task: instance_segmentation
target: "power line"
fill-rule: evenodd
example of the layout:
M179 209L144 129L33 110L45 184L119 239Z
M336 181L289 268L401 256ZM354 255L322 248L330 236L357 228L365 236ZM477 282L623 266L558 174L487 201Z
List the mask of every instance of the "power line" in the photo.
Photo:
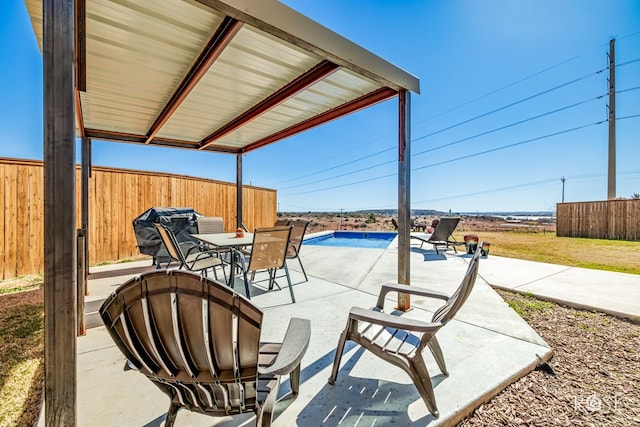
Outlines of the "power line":
M414 157L443 148L447 147L482 136L489 134L546 116L578 106L588 102L600 99L607 95L605 94L560 108L551 111L500 127L464 138L416 153L412 154L412 157ZM358 173L396 162L396 160L392 160L381 163L357 170L348 172L338 175L333 175L329 177L315 181L300 184L282 188L279 190L285 190L327 181ZM356 162L358 160L355 160L344 164L348 164ZM328 171L333 169L327 169L323 171ZM381 152L375 153L380 154Z
M412 140L415 142L457 127L487 116L538 97L575 83L598 74L606 70L607 66L597 71L572 80L535 94L517 101L468 119L462 121L447 127L423 136Z
M365 159L370 158L385 152L390 151L390 149L385 149L360 158L349 161L332 167L315 172L295 178L290 179L285 181L281 181L281 183L284 183L316 175L329 171L358 162ZM310 184L308 183L305 183L297 185L281 188L282 189L287 189L301 186ZM319 182L324 181L331 178L327 178L314 182ZM381 166L389 162L387 162L380 164Z
M447 147L482 136L524 123L578 106L602 98L607 95L605 94L566 106L538 115L519 121L484 132L468 137L412 154L413 157ZM328 181L370 170L397 162L395 160L388 161L353 171L343 173L318 180L282 188L279 190L284 190L306 186ZM552 136L556 136L556 133L534 139L517 143L514 145L519 145ZM640 89L640 86L619 91L616 92L619 93ZM620 120L638 117L638 115L631 115L633 116L619 117L616 120ZM358 162L354 160L335 167L338 167ZM580 127L561 132L562 133L569 132L580 129L585 126ZM427 166L419 168L415 168L411 170L419 170L423 168L432 166ZM373 154L376 155L389 150L384 150ZM442 163L447 163L454 160L449 160ZM306 176L314 175L321 172L315 173ZM603 123L597 122L591 125ZM326 169L325 172L333 169ZM373 157L371 155L364 158Z
M543 117L553 114L590 102L603 98L607 94L603 94L596 97L592 98L560 108L541 114L506 125L484 132L435 147L413 154L413 156L417 156L443 148L448 147L463 142L493 133L502 130L537 119Z
M596 100L601 99L605 94L563 107L507 125L433 148L411 155L416 156L472 139L543 117L549 115L565 110ZM594 74L590 74L562 84L555 87L483 114L424 136L419 137L411 140L414 142L439 133L457 126L494 113L558 89L589 77ZM394 149L396 147L391 147L360 158L355 159L332 167L281 182L289 182L320 174L326 172L367 159ZM326 181L372 169L378 167L395 162L395 159L365 168L335 176L330 177L308 183L299 184L283 188L288 189ZM596 75L605 69L595 72Z
M478 119L503 110L567 86L587 78L605 71L609 67L605 67L597 71L567 82L493 110L471 118L423 136L412 139L412 142L416 142ZM602 95L597 97L554 110L543 114L526 119L498 128L436 147L414 154L414 156L420 155L485 135L536 119L544 116L549 115L601 98L605 95ZM391 147L341 164L308 174L275 183L279 184L298 180L317 175L359 162L375 156L395 149L395 147ZM368 170L391 163L392 162L386 162L356 171L322 179L311 183L301 184L283 188L288 189L330 180ZM539 74L571 61L578 57L574 57L506 86L491 92L477 99L485 97ZM622 66L640 61L639 58L616 65ZM628 89L615 92L622 93L638 89L638 87ZM461 105L462 106L474 101L473 100ZM384 137L380 137L375 140L379 140ZM360 147L369 144L364 144L359 146Z
M638 62L640 61L640 58L636 58L638 59L631 60L623 63L616 64L616 67L620 67L628 65L633 63Z
M606 67L594 72L533 95L475 117L471 118L439 130L417 138L412 139L412 142L416 142L426 138L443 132L503 110L567 86L587 78L605 71L609 67ZM458 106L439 114L415 123L416 125L448 112L462 107L478 100L499 92L504 89L510 87L569 62L579 57L576 56L567 60L547 68L496 90L492 91L473 100L464 103ZM357 162L394 149L396 147L391 147L366 156L332 167L302 176L271 184L276 185L301 179L328 171L332 170L337 167L340 167ZM352 151L356 149L371 144L369 142L355 147L348 151ZM394 134L390 134L374 139L371 142L378 141Z
M627 119L635 118L640 117L640 114L635 114L637 115L633 115L621 117L617 117L616 121Z
M545 186L548 184L557 183L557 178L554 178L530 182L528 183L522 183L509 186L496 188L488 190L477 191L475 192L455 195L432 199L417 201L411 203L423 203L436 201L453 199L477 196L483 194L507 191L520 190L524 188L533 188ZM565 176L565 179L573 181L600 177L605 176L605 174L599 173L588 173L590 174L585 174L569 176ZM640 169L629 170L618 173L620 175L626 175L640 173Z
M339 178L350 175L353 175L362 172L374 169L375 168L384 166L389 164L396 163L396 160L391 160L386 162L385 162L364 168L358 170L346 172L342 174L338 175L333 175L329 177L311 182L304 183L287 187L281 188L279 190L285 190L293 188L315 184Z
M416 168L412 168L412 171L420 170L453 162L494 152L540 140L568 133L607 122L607 120L600 121L585 125L580 126L565 130L556 132L542 136L533 138L518 142L471 154L462 156L456 158L434 163Z
M528 80L560 66L579 58L579 56L575 56L573 57L554 65L532 74L521 79L494 90L473 99L465 102L442 112L426 118L415 123L418 125L463 107L502 91L506 89Z
M501 187L485 190L442 197L416 201L411 201L412 205L420 203L425 203L444 200L459 199L477 196L484 194L491 193L506 192L525 189L526 188L535 188L547 186L557 182L557 178L554 177L549 179L541 180ZM566 180L576 181L601 177L606 175L600 173L589 173L585 174L565 176ZM288 206L301 209L303 211L338 211L338 208L328 209L325 205L321 208L311 208L304 206L292 205L288 204ZM398 206L394 204L386 204L384 205L368 206L351 209L352 210L391 209ZM640 169L620 171L618 175L625 175L640 174Z
M511 83L466 102L437 114L416 122L415 125L418 125L427 121L463 107L479 100L490 96L508 88L528 80L558 67L579 58L579 56L575 56L566 60L551 66ZM299 177L278 182L275 184L280 184L315 175L362 160L394 149L394 147L392 147L352 161L333 167ZM372 140L371 143L394 134L390 133L379 138ZM355 147L350 151L370 144L370 142Z
M483 151L467 155L461 156L451 159L411 169L412 172L440 165L449 163L498 151L536 141L564 134L601 124L607 121L603 120L593 123L579 126L569 129L533 138ZM398 175L395 173L389 174L348 183L291 194L284 194L287 196L291 196L318 192L336 189L363 183L395 176Z

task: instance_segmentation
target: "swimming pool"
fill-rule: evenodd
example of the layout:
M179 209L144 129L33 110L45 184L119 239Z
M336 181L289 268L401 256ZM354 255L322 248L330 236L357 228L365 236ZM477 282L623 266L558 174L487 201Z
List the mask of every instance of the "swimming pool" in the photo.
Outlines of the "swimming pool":
M344 247L371 248L384 249L388 247L391 242L398 234L394 232L367 232L345 231L337 231L332 233L304 240L302 245L321 246Z

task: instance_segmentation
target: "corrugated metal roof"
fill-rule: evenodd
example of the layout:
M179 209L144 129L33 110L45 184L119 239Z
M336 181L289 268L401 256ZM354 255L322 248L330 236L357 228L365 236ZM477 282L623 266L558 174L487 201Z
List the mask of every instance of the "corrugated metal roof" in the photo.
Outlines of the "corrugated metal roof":
M419 93L418 79L281 4L271 0L170 0L141 2L124 0L86 0L85 64L86 90L78 92L81 108L77 115L81 134L92 138L239 153L250 150L389 98L402 88ZM38 42L42 47L42 0L26 0Z

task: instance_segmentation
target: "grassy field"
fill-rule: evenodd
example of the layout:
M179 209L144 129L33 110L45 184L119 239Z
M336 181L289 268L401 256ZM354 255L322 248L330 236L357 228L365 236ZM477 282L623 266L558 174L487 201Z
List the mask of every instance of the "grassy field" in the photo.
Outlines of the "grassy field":
M553 233L536 233L512 231L480 231L476 233L482 241L491 242L490 254L507 257L570 266L635 274L640 274L640 242L580 238L558 237ZM458 241L463 241L463 234L473 234L474 232L466 231L453 234Z
M37 421L42 388L43 338L44 320L42 282L42 276L29 276L0 282L0 398L3 403L0 407L0 426L31 426ZM511 231L466 231L454 235L458 241L463 241L463 234L477 233L482 241L491 242L490 255L509 257L572 266L636 274L640 274L640 242L633 242L555 237L554 233L531 233Z

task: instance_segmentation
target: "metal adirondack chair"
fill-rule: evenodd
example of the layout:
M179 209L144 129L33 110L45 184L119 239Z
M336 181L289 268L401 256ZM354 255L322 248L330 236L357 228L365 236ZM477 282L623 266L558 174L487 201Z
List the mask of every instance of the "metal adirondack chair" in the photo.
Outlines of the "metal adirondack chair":
M164 270L146 273L123 284L102 304L100 314L111 336L130 364L146 376L171 399L165 425L174 425L178 410L182 408L214 416L225 416L255 411L257 416L256 425L270 426L281 376L289 373L292 393L295 397L299 390L301 360L309 343L310 322L305 319L292 318L282 343L260 343L263 314L260 309L225 285L192 273L174 270Z

